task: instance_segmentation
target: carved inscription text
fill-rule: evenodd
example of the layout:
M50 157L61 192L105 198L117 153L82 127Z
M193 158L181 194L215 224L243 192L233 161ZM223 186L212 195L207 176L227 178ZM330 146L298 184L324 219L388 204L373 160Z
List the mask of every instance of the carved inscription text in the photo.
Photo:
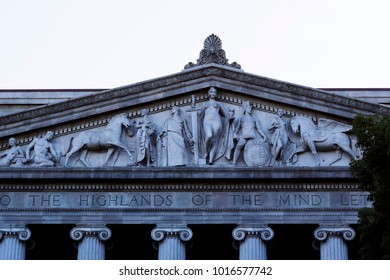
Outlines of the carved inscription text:
M49 210L52 209L69 209L78 210L99 209L103 211L106 209L154 209L158 210L171 209L181 209L185 210L198 209L212 209L216 210L233 209L251 209L255 210L270 209L280 210L287 209L304 209L311 208L326 209L359 208L371 206L371 202L367 201L368 194L363 192L356 191L346 192L304 192L300 191L292 192L280 192L269 191L265 192L152 192L53 192L49 193L33 192L14 192L0 193L0 211L8 209L18 209L22 210L35 209Z

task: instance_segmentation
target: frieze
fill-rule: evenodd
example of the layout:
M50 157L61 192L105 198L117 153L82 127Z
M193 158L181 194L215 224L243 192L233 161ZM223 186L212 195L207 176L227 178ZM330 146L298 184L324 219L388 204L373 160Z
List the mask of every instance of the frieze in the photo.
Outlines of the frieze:
M255 192L217 192L213 191L205 192L139 192L47 192L43 193L37 192L0 192L0 211L7 211L7 209L19 209L19 211L38 210L46 211L50 210L75 209L98 209L102 211L110 209L154 209L165 210L198 209L211 211L222 210L232 211L251 210L258 211L271 209L281 211L313 209L326 210L339 209L358 209L364 207L371 207L371 202L367 201L368 193L356 191L344 192L337 191L331 192L318 191L314 192L277 192L273 191Z

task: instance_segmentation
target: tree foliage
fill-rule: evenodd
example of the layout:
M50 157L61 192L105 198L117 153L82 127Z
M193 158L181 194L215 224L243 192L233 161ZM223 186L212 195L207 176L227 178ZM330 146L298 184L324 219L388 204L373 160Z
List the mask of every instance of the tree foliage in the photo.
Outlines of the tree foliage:
M354 119L353 126L353 134L357 136L357 145L363 150L363 157L359 160L353 160L351 163L351 174L358 179L362 189L369 192L369 198L373 203L373 207L359 210L360 226L360 241L361 245L360 252L361 258L366 259L390 259L390 117L378 115L364 116L359 115Z

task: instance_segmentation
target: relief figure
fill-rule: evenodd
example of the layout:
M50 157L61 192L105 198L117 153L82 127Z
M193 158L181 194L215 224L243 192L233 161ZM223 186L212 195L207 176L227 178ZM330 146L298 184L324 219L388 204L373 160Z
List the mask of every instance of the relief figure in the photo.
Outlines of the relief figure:
M234 131L237 124L238 119L235 116L235 112L234 108L228 108L228 128L226 136L226 150L225 155L226 159L231 160L232 160L235 146L234 135Z
M17 145L17 142L15 138L11 137L9 140L9 144L10 148L4 152L0 153L0 166L13 166L11 167L18 166L22 166L26 163L26 159L22 150L20 146Z
M186 121L180 116L181 110L179 107L175 106L171 108L171 115L164 123L163 128L157 137L157 142L160 146L159 163L160 166L178 166L185 165L189 163L189 159L188 152L185 141L185 137L189 141L190 145L193 145L193 141L192 136L188 128Z
M32 161L34 166L45 167L51 167L55 165L59 161L60 155L56 150L53 145L50 141L51 141L54 135L53 131L47 131L45 135L41 138L34 138L32 142L28 146L26 150L26 157L27 161ZM33 149L34 153L32 156L30 154Z
M137 140L137 146L138 150L137 157L137 165L143 165L150 166L155 160L153 150L152 140L152 136L156 131L156 126L150 119L148 115L148 109L141 109L141 117L136 121L137 135L136 134Z
M225 154L226 146L225 140L228 123L228 116L226 111L222 104L216 101L217 94L217 90L213 87L208 90L209 100L205 103L200 113L202 116L201 131L203 139L203 158L208 160L208 164L213 164L215 160L221 157Z
M262 130L261 130L259 121L251 115L252 109L252 103L248 101L244 101L242 106L243 108L243 116L240 117L237 122L237 126L235 127L234 138L238 141L234 152L233 159L233 164L236 164L239 156L242 149L246 144L249 140L257 138L256 131L260 134L263 142L266 142L266 137Z
M284 114L284 109L279 108L276 115L272 118L267 127L268 131L273 131L271 142L271 161L269 166L274 166L277 160L279 161L281 166L286 164L287 155L286 151L289 140L286 124L282 118Z

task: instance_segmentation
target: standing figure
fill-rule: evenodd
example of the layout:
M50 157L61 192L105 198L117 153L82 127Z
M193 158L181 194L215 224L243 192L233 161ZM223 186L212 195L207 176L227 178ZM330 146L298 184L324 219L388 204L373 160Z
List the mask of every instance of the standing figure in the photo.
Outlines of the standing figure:
M11 137L9 140L10 149L9 149L5 151L0 154L0 166L22 166L26 161L24 154L20 146L17 145L17 142L15 138Z
M144 162L146 162L146 166L148 166L155 161L153 153L153 148L152 144L151 137L156 131L156 126L150 119L148 115L148 109L141 109L141 118L137 120L136 124L137 132L137 145L138 149L137 160L137 164L141 165Z
M277 159L283 164L287 163L286 162L286 149L289 141L287 128L285 123L282 118L284 114L284 109L279 108L276 115L272 118L268 126L268 131L274 131L272 135L271 142L271 153L272 157L269 166L274 166Z
M233 160L233 164L236 164L242 148L244 147L248 140L257 138L256 135L255 128L265 143L266 137L262 131L259 124L258 120L251 116L252 108L252 103L248 101L244 101L242 106L244 111L243 116L237 121L237 125L235 129L234 138L238 141L236 148L234 152ZM241 135L238 134L241 129Z
M28 146L26 152L26 158L29 162L31 159L36 166L45 167L49 167L54 166L57 161L58 163L60 157L59 153L55 150L53 144L50 142L55 134L51 131L47 131L43 138L34 138L32 142ZM34 150L34 154L31 158L30 154L31 150Z
M192 136L188 128L186 121L180 116L181 110L179 107L175 106L171 110L171 115L164 123L163 129L157 137L157 141L161 146L161 162L159 162L159 166L175 166L186 165L189 161L188 154L185 142L185 137L189 140L190 144L193 144Z
M215 100L217 95L217 91L213 86L208 90L209 100L203 107L201 113L203 114L202 129L204 145L204 154L203 158L206 159L208 158L208 164L212 164L215 160L224 155L225 151L225 148L223 144L223 135L224 127L226 131L226 129L228 116L221 104Z
M230 108L232 107L228 108L228 116L229 114L228 121L228 129L226 139L226 150L225 155L226 159L230 160L232 159L235 145L234 138L234 132L235 128L237 125L237 120L235 117L235 112L234 108Z

